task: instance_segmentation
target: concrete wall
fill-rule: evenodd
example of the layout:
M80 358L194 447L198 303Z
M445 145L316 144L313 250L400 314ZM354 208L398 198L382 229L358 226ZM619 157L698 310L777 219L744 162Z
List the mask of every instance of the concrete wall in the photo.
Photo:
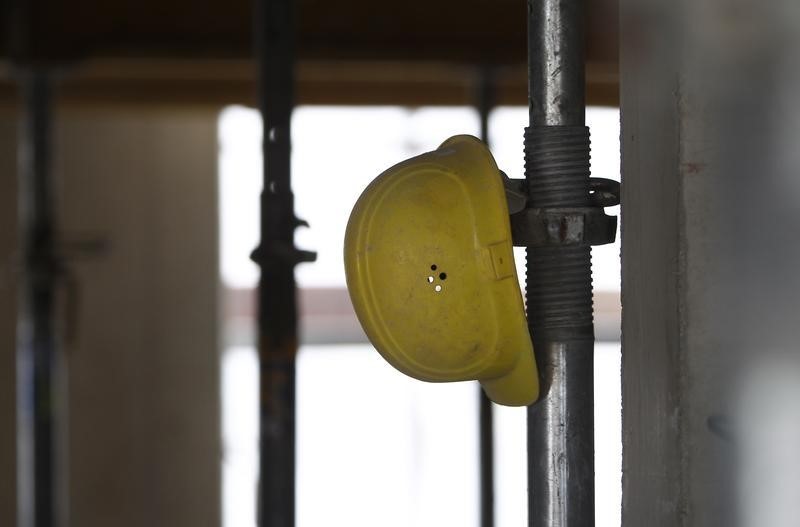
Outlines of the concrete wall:
M800 47L800 7L793 1L717 0L664 2L657 0L621 0L622 229L623 467L623 525L633 527L797 525L800 464L795 456L800 429L797 395L800 391L797 314L800 310L800 247L796 242L800 217L800 159L797 146L800 117L798 62Z
M621 7L621 66L622 224L622 288L623 516L623 525L631 527L643 525L681 527L686 508L682 460L685 416L682 412L681 399L685 379L681 374L685 361L685 347L682 341L682 274L685 269L682 248L684 238L681 199L678 101L676 95L679 77L673 50L666 43L662 17L667 9L660 9L657 1L642 2L623 0Z
M101 236L109 242L106 253L78 258L71 264L78 290L73 310L65 303L66 354L69 371L69 437L70 524L82 526L216 526L220 524L221 476L218 317L217 146L215 111L60 112L56 140L62 233L66 239ZM10 466L8 426L0 426L0 525L12 525L7 512L14 504L6 482ZM0 307L0 328L4 365L14 349L8 314L14 305L4 287ZM0 366L0 415L5 417L9 409L10 369ZM0 243L5 257L14 230L6 232L13 209L2 206ZM14 147L5 120L0 128L0 154ZM15 176L1 154L0 163L8 186ZM1 199L12 202L4 191Z

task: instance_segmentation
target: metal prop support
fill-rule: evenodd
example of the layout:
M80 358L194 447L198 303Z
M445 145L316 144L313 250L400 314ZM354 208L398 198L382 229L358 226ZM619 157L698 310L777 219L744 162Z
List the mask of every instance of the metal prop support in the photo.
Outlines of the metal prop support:
M260 456L259 523L262 527L292 527L295 523L295 364L297 349L297 305L294 267L301 262L314 261L314 253L298 250L294 245L294 230L304 223L295 217L290 171L291 139L290 123L294 102L294 2L290 0L255 0L254 30L259 82L258 100L263 122L263 159L264 185L261 197L261 243L251 256L261 269L258 291L258 340L260 364Z
M584 31L585 0L528 0L529 111L530 125L525 131L525 190L528 197L526 208L511 217L515 245L526 246L526 295L528 320L540 374L542 398L528 409L529 526L534 527L594 527L594 475L593 368L594 336L592 301L591 246L613 242L617 219L605 215L602 208L619 201L618 183L590 178L590 131L585 125Z
M18 449L18 526L23 527L51 527L64 524L63 510L65 493L60 429L64 423L66 408L62 386L64 372L62 348L57 321L58 286L64 270L59 253L55 207L56 186L53 179L51 142L52 124L52 77L44 70L26 66L17 72L22 95L22 115L19 139L19 183L18 206L22 272L20 285L17 333Z
M492 403L483 390L479 386L479 430L480 494L480 527L494 527L495 523L494 518L495 511L494 500L494 429L492 409ZM480 139L488 145L490 141L489 130L489 117L495 103L494 84L494 75L492 69L488 67L479 69L476 99L480 122Z

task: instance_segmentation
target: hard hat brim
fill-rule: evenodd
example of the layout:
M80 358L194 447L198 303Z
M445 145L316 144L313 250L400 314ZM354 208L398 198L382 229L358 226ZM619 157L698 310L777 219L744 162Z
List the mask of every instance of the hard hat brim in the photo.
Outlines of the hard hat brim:
M481 379L480 383L489 398L496 403L507 406L527 406L534 403L539 398L539 387L537 369L533 353L527 351L520 353L519 359L513 369L504 376L492 379ZM537 379L534 383L531 379Z

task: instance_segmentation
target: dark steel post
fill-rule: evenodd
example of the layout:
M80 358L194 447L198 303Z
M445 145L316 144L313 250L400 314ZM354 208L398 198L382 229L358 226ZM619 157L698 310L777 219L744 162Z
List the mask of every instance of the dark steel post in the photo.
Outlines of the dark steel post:
M260 457L259 524L263 527L292 527L295 522L295 363L297 348L297 307L294 268L298 262L314 260L314 255L294 248L294 231L302 222L295 217L290 181L290 123L293 106L294 74L294 2L290 0L255 0L255 42L259 73L259 105L263 120L264 186L261 199L261 243L252 256L262 269L258 291L258 336L260 364Z
M49 527L61 524L58 512L61 505L58 454L59 410L66 408L63 400L59 400L58 379L62 367L56 321L56 305L57 289L61 268L57 254L57 236L55 224L55 189L51 167L51 80L45 72L27 69L20 73L23 107L19 147L19 212L22 267L17 333L18 447L18 523L20 527Z
M495 521L494 516L495 512L494 499L494 442L493 435L494 431L492 409L492 403L483 390L480 388L479 399L480 463L481 527L494 527Z
M492 408L492 403L483 390L479 387L479 433L480 467L480 503L481 527L495 527L494 515L495 511L494 502L494 432ZM480 70L478 82L477 105L480 121L480 138L488 145L490 140L489 135L489 117L494 104L494 80L493 71L487 67Z
M529 322L542 382L542 399L528 409L529 526L534 527L589 527L594 525L593 378L593 339L591 253L588 243L568 246L527 247L526 296ZM585 125L584 20L584 0L528 0L529 30L529 93L530 125L525 134L526 178L530 208L589 207L589 132Z

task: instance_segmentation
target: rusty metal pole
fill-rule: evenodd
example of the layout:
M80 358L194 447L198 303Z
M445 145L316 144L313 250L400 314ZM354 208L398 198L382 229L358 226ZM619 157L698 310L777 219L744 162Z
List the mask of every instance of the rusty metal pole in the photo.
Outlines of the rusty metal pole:
M263 527L293 527L295 523L295 362L297 350L297 304L294 268L298 262L314 260L313 253L297 250L294 245L294 231L302 222L295 217L290 168L291 144L290 122L294 103L294 2L290 0L255 0L254 32L259 79L259 105L263 122L263 157L264 185L261 198L261 243L251 257L262 268L258 291L258 340L260 364L260 454L259 525Z

